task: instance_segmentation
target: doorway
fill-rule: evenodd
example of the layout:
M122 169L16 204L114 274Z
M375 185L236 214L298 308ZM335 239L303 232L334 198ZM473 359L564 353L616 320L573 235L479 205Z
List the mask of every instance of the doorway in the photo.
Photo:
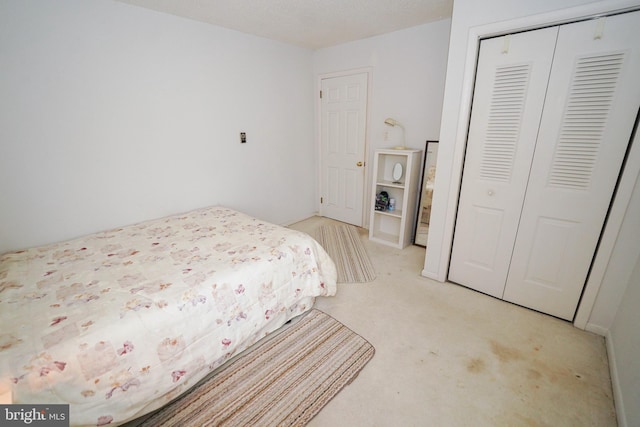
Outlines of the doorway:
M628 36L638 18L638 11L597 20L584 21L486 40L481 45L477 81L486 83L476 85L460 201L449 274L449 279L497 297L568 320L573 319L601 232L636 117L639 86L634 78L640 68L640 54L627 44L635 38Z
M320 105L320 215L361 227L363 226L366 165L366 136L369 76L367 72L361 72L331 77L321 78Z

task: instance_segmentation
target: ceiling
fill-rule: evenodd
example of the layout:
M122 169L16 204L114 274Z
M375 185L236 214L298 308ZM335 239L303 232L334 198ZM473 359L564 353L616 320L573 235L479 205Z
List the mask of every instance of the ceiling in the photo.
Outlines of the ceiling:
M319 49L444 19L451 16L453 0L119 0L121 2L200 21L310 49Z

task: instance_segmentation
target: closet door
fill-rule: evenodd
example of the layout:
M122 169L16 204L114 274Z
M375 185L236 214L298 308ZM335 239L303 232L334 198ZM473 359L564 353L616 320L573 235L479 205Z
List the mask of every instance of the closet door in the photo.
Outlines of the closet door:
M573 319L600 235L640 106L640 11L626 14L560 26L555 56L523 210L503 299L569 320Z
M555 27L485 40L481 42L466 156L449 275L450 280L494 296L502 298L521 212L547 86L558 29Z

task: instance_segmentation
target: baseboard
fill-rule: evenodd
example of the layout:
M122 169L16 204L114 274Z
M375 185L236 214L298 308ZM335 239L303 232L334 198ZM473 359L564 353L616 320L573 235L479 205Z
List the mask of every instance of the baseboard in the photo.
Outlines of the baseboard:
M279 224L282 226L287 227L298 222L308 219L315 216L319 216L319 212L313 212L308 215L302 218L285 221L286 222Z
M609 364L610 375L611 379L614 403L616 412L617 422L619 427L626 427L628 426L625 413L621 387L620 386L619 378L614 349L613 340L610 331L607 331L605 335L605 340Z
M430 272L425 269L423 269L421 273L422 276L425 277L438 281L440 281L436 274L434 274Z
M588 331L604 337L607 337L609 330L605 328L595 324L591 323L587 323L585 326L584 330Z

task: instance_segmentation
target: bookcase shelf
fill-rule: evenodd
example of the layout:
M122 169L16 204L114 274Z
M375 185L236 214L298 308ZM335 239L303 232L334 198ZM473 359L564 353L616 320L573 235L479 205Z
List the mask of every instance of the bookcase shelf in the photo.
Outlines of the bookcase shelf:
M414 219L416 211L417 195L417 182L420 170L421 150L414 150L378 149L374 155L374 162L373 177L374 177L369 234L370 240L402 249L412 242L413 235ZM376 210L376 196L383 191L387 192L389 199L395 199L395 210ZM402 176L396 181L393 177L393 170L399 162L402 168Z

